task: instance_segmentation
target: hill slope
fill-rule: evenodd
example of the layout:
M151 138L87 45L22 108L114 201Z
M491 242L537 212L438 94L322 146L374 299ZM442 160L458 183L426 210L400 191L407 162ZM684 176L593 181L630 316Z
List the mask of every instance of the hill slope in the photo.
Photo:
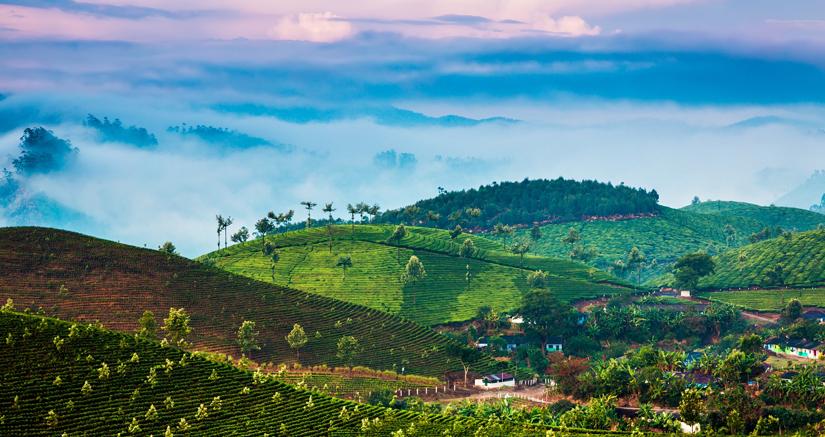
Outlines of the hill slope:
M694 213L744 217L749 218L763 222L772 228L779 226L786 230L796 229L801 232L816 229L821 224L825 223L825 216L811 211L796 208L771 206L767 207L742 202L722 201L707 201L684 207L680 210Z
M660 206L658 216L615 221L599 220L547 225L542 227L543 237L539 241L536 249L538 253L546 256L567 257L571 247L561 242L562 238L568 235L570 228L574 228L581 234L583 247L597 249L599 253L592 263L598 267L604 268L619 260L626 259L628 252L634 247L639 248L649 261L655 259L660 263L670 263L687 253L705 250L711 244L720 249L724 249L727 244L724 229L729 223L736 231L736 237L730 246L735 247L747 244L746 236L761 231L766 225L762 222L747 218L691 213ZM529 238L529 229L521 229L516 232L518 238Z
M28 308L34 313L40 306L47 314L84 321L99 319L108 328L123 332L131 332L138 328L138 319L145 310L153 311L160 325L170 308L185 308L192 318L190 324L194 329L190 339L198 349L240 356L236 341L238 328L245 319L256 322L262 349L252 356L256 361L280 363L295 360L295 353L284 339L296 322L304 327L310 339L300 354L300 363L342 365L336 354L337 341L343 336L353 335L368 352L360 354L356 364L382 370L389 369L407 359L408 373L442 377L447 372L461 369L441 352L449 340L436 332L396 316L341 301L257 281L177 256L125 245L59 230L39 228L1 228L0 233L0 263L3 267L3 276L0 280L0 303L12 297L19 309ZM476 368L482 372L499 368L492 360L486 360Z
M0 313L0 331L7 340L0 344L0 398L3 406L0 423L0 434L36 436L82 435L90 437L119 435L244 436L338 436L387 435L390 422L393 430L415 423L422 435L440 435L447 428L456 436L471 436L486 424L481 420L463 417L394 411L329 397L321 393L298 389L280 382L275 374L255 374L153 342L93 327L22 314ZM525 431L506 425L500 432L481 433L486 436L539 436L547 431ZM364 430L364 419L371 421Z
M518 268L520 257L494 250L498 245L490 240L469 234L462 234L452 246L446 231L426 228L408 228L408 235L400 242L400 249L385 243L395 227L388 225L335 226L331 252L327 231L320 227L267 237L280 251L280 260L272 270L268 259L261 254L261 240L244 243L205 255L201 260L211 260L227 270L261 280L284 285L389 312L427 325L466 320L474 317L479 306L488 305L500 311L512 310L520 305L521 296L530 289L525 277L529 272ZM579 263L525 255L524 267L550 272L549 287L559 298L569 300L630 292L628 283ZM407 262L413 254L421 260L428 274L415 286L404 283L401 278ZM479 249L470 260L457 256L457 246L467 238L473 240ZM336 266L338 256L351 255L354 267L347 269L345 281L342 269ZM468 288L466 278L468 263L471 280Z

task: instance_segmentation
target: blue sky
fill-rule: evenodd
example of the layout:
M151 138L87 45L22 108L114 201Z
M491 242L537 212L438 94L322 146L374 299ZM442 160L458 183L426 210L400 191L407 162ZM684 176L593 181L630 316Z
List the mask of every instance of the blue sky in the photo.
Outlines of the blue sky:
M214 214L231 215L248 228L269 210L297 209L299 200L333 201L340 206L366 200L392 209L437 194L437 188L462 189L496 181L562 177L607 180L658 190L663 204L679 208L695 196L770 204L825 166L825 79L825 8L818 2L632 0L540 1L382 1L339 2L153 1L0 0L0 161L10 171L25 127L45 126L80 150L74 164L55 172L32 176L16 175L29 197L39 193L82 214L77 220L33 219L151 248L171 239L190 257L211 250ZM103 140L81 123L89 113L145 128L157 136L159 145L148 148ZM264 140L267 145L244 148L166 132L181 123L222 127ZM402 168L377 165L374 156L388 150L416 155L416 164ZM6 202L0 225L20 224L17 199ZM823 193L810 193L813 204Z

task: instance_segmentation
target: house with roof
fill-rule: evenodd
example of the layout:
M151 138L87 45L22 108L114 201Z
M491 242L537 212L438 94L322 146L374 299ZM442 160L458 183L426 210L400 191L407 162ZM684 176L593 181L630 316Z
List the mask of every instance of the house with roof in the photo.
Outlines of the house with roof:
M485 389L493 389L507 387L515 387L515 376L508 373L497 373L495 374L486 375L479 379L475 379L475 385Z
M537 341L528 339L526 336L522 335L504 335L499 337L504 341L506 345L506 349L508 352L513 350L519 346L529 344L533 344ZM478 348L483 349L489 346L493 342L494 337L482 337L477 340L476 345Z
M818 349L823 343L801 339L790 339L786 337L775 337L764 343L764 348L775 353L812 359L818 359L821 353Z
M546 352L563 352L563 337L552 337L548 339L546 346Z
M800 316L800 318L813 321L817 323L821 324L825 323L825 312L817 310L812 310L804 313Z

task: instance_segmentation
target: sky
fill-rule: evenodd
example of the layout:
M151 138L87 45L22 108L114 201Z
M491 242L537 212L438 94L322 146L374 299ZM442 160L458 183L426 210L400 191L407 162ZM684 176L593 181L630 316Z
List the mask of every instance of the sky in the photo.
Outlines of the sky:
M658 190L663 205L681 208L694 197L778 204L825 163L825 6L820 1L714 0L371 0L367 1L137 0L0 0L0 164L17 185L0 200L0 225L36 224L60 227L150 248L172 241L185 256L195 257L215 248L215 214L234 217L230 232L252 225L267 212L293 210L303 219L299 201L333 202L342 218L347 203L366 202L391 210L438 194L438 188L461 190L497 181L558 177L607 181ZM57 167L27 173L14 166L26 128L44 127L75 150ZM89 114L147 130L158 142L149 145L105 135L83 123ZM818 202L823 192L807 188L789 206L806 207ZM179 133L191 126L209 126L231 131L214 136ZM395 151L396 161L375 158L386 151Z

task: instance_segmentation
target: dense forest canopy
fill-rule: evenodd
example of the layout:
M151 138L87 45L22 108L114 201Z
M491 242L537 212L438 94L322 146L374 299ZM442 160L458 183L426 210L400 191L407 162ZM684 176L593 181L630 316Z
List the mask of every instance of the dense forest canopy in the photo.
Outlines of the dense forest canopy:
M271 142L271 141L226 128L201 125L193 126L188 126L188 128L185 123L181 126L167 127L167 132L179 133L183 136L193 135L209 143L221 144L225 146L245 149L262 146L273 146L280 149L288 149L285 145Z
M591 217L621 216L657 213L658 194L654 189L649 192L642 188L635 188L590 180L578 181L561 178L553 180L543 179L496 183L469 190L447 192L442 189L437 197L420 201L414 205L421 210L415 220L425 220L428 212L440 214L440 219L428 221L428 225L443 227L452 223L459 224L463 227L489 229L499 222L505 225L527 225L535 223L550 223L581 220ZM404 215L404 209L387 211L379 218L380 222L397 222L410 217ZM468 209L478 209L475 214L469 214Z

